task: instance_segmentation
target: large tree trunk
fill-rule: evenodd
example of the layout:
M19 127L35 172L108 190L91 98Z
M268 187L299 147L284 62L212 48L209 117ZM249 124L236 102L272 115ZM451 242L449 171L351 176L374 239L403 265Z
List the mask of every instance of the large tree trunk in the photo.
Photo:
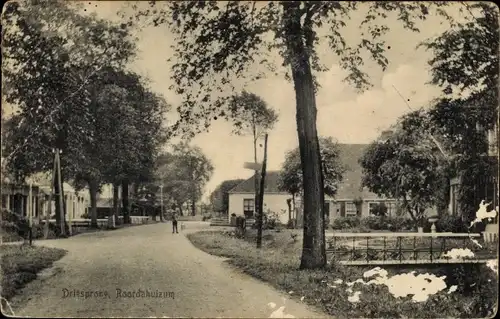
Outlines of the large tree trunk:
M129 184L128 180L123 180L122 183L122 202L123 222L125 224L129 224L130 222L130 216L129 195Z
M55 155L54 160L54 169L53 173L54 175L53 180L53 184L52 186L54 190L54 198L55 206L54 204L55 211L55 215L56 225L55 229L57 233L56 236L59 236L61 233L61 215L62 217L61 207L59 204L60 197L61 195L59 192L59 181L58 172L57 155ZM56 148L56 152L58 151Z
M193 192L191 203L191 215L194 216L196 215L196 208L195 193Z
M285 32L287 49L290 54L292 75L296 96L296 115L299 145L303 175L304 203L304 226L303 247L300 268L305 269L323 268L326 264L324 221L324 205L323 180L316 124L316 109L315 92L309 57L303 41L304 31L301 24L300 2L284 2L286 27Z
M89 182L89 191L91 206L90 213L91 223L90 227L92 228L96 228L98 227L97 220L97 199L98 185L97 181L93 180L92 180L90 181Z
M108 226L111 228L115 228L116 224L117 219L118 221L119 201L119 184L114 182L113 187L113 208L110 212L108 218Z
M288 208L288 222L291 222L292 218L292 214L291 199L287 199L286 201Z

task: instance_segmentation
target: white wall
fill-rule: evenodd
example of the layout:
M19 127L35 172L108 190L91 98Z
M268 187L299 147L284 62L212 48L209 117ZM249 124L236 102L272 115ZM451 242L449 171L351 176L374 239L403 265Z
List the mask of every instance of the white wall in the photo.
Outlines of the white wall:
M110 198L112 199L113 197L113 185L111 184L105 184L101 186L101 192L99 193L97 198L101 199ZM121 199L121 186L118 186L118 190L119 190L118 194L118 198Z
M74 189L70 185L65 183L64 186L64 193L66 197L66 213L67 211L66 219L78 219L82 217L87 211L87 209L90 205L90 198L89 193L87 188L85 188L76 193ZM49 212L48 202L43 201L41 206L42 212L43 217ZM55 200L56 199L52 198L51 209L51 213L55 215ZM44 187L48 192L51 188Z
M263 210L265 211L270 210L275 213L279 214L279 218L282 223L286 224L288 221L288 206L286 201L289 197L291 200L291 195L281 194L264 194L264 205ZM234 213L238 216L243 216L243 199L254 199L254 194L229 194L229 216Z

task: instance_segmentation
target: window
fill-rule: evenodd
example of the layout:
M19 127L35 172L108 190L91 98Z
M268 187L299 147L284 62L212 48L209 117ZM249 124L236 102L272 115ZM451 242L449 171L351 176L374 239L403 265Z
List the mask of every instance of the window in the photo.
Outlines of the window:
M392 216L396 215L397 211L397 202L385 202L384 204L386 205L387 209L387 216Z
M369 216L374 216L373 211L379 204L379 203L374 202L370 202L368 203L369 209Z
M254 199L244 199L243 202L243 212L246 218L253 216L254 210Z
M351 202L347 202L346 205L346 211L345 213L346 217L353 216L357 216L357 209L355 204Z
M384 216L389 216L392 214L390 213L395 213L395 207L392 205L396 203L388 202L369 202L369 216L380 216L384 213Z

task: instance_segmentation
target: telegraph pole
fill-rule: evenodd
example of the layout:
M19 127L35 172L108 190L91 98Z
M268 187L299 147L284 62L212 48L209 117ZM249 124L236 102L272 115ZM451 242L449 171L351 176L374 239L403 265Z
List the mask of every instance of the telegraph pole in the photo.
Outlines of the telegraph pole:
M259 194L259 203L257 219L258 232L257 237L257 248L262 248L262 240L263 208L265 184L266 169L267 159L267 148L268 134L266 134L264 141L264 157L262 167Z
M66 237L65 220L64 207L63 188L61 176L60 155L62 152L61 150L56 148L54 152L55 154L55 183L55 190L57 201L56 206L56 219L59 219L59 224L58 226L60 230L60 234L62 237Z

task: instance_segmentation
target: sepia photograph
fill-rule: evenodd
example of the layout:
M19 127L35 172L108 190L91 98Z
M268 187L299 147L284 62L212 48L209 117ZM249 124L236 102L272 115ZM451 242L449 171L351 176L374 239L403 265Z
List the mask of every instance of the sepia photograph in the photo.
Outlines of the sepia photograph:
M1 20L2 93L1 114L1 176L0 305L5 317L68 318L495 318L498 309L499 179L499 99L500 7L490 1L134 1L10 0L3 4Z

